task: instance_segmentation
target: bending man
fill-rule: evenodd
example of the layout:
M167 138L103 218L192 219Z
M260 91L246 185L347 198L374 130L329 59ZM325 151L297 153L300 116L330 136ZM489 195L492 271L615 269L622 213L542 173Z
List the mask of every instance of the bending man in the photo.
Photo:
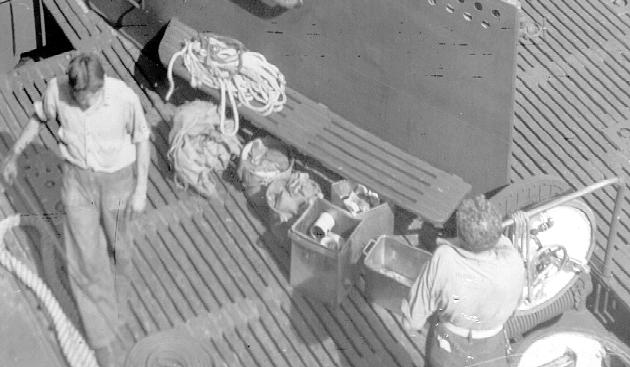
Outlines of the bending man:
M60 156L63 160L62 201L65 208L64 239L70 281L89 345L95 349L100 367L115 366L111 346L120 322L118 309L120 290L128 287L131 251L126 225L134 213L142 212L146 205L147 176L150 158L149 131L138 96L123 81L105 76L102 64L95 54L83 53L74 57L70 62L65 76L51 79L41 101L35 103L35 112L3 163L3 177L9 185L17 176L17 158L28 144L37 136L41 124L57 120L60 125L58 132ZM113 268L109 256L110 251L115 255Z
M420 331L430 315L437 311L437 322L433 328L428 350L429 365L433 367L471 366L498 367L508 367L509 344L503 330L503 325L513 313L520 301L525 281L525 270L520 255L507 238L502 235L502 219L497 210L482 195L472 199L465 199L458 209L456 216L458 239L438 240L439 246L413 286L408 297L402 304L403 322L406 328Z

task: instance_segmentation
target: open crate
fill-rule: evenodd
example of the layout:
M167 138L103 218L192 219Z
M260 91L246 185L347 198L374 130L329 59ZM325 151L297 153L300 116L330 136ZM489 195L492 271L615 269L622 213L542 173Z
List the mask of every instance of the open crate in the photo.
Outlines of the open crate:
M385 235L372 242L365 247L364 270L366 296L370 301L396 313L400 313L402 300L407 297L413 284L426 263L431 259L431 253L422 249L411 246L404 236L391 236Z
M365 245L373 238L393 232L393 213L388 205L381 206L379 210L373 212L368 216L356 217L326 200L317 198L313 201L292 226L289 232L291 243L290 283L296 289L312 297L333 305L339 304L343 299L356 279L359 258ZM340 235L340 245L335 249L328 248L323 246L309 234L310 228L323 212L331 212L336 221L330 232Z

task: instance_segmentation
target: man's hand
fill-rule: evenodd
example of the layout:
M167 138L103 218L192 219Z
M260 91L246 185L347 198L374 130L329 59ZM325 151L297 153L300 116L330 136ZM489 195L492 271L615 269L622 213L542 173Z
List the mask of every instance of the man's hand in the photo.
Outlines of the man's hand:
M135 192L129 197L125 211L125 216L129 221L134 219L135 216L140 213L143 212L146 206L146 193Z
M416 338L420 336L421 330L418 330L414 328L410 325L409 321L404 315L402 318L402 324L404 329L409 337L414 338Z
M17 169L17 158L15 154L9 153L9 155L3 159L1 164L2 176L4 180L8 185L12 185L17 177L18 170Z

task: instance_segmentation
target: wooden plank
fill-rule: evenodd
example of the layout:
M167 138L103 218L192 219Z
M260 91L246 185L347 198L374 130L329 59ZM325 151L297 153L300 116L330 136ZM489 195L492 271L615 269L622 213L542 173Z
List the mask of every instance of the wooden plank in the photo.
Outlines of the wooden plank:
M136 252L133 263L135 271L132 280L133 285L136 289L137 298L144 304L148 311L155 319L157 329L165 329L183 320L168 297L167 291L162 285L154 270L151 269L151 265L144 255L144 251L140 248L143 244L134 241ZM147 332L156 331L152 329ZM134 304L131 306L138 306Z
M87 27L86 26L77 15L69 6L65 0L42 0L46 6L51 12L57 21L59 23L62 17L72 28L77 35L79 40L87 39L91 36ZM74 42L73 45L78 46ZM51 10L55 9L56 11Z
M409 359L415 363L419 363L425 359L424 350L426 335L422 334L413 341L403 329L397 318L393 317L392 313L386 311L378 306L369 304L364 296L360 295L356 292L351 292L349 298L356 308L358 313L364 318L369 326L374 329L379 338L387 343L389 351L392 351L401 364L407 364ZM382 312L378 313L374 310L378 309Z
M340 325L351 342L363 357L373 360L377 365L396 366L406 366L399 363L392 352L388 350L381 342L378 336L363 322L362 318L358 315L353 303L346 300L340 305L340 309L330 313L333 319Z
M80 29L77 29L77 25L73 23L73 19L65 14L54 0L43 0L43 2L46 7L50 12L59 26L60 26L63 31L65 35L70 41L73 45L77 45L82 37L83 34Z
M284 352L280 348L277 341L282 337L278 334L271 334L268 329L264 328L261 321L255 321L248 326L252 331L255 338L263 347L271 363L275 366L295 367L299 366L299 360L289 361Z
M37 67L33 66L30 74L32 85L28 84L25 84L26 91L30 94L32 100L42 100L42 96L45 92L47 88L47 81L42 73L35 71L43 69L44 64L42 67ZM59 126L56 122L52 121L43 125L40 134L42 136L42 140L46 142L46 146L57 154L59 153L56 134ZM33 88L26 88L27 85Z
M198 266L202 269L201 273L206 282L212 285L211 290L221 306L235 301L236 299L244 296L244 292L240 288L239 284L233 280L227 268L219 257L214 249L214 245L219 239L215 236L209 236L202 234L197 224L193 220L188 223L181 224L181 233L176 236L182 241L190 242L191 247L195 248L196 252L200 254L199 261L204 263Z
M8 134L11 139L11 144L15 141L19 135L21 131L21 127L19 127L17 123L17 119L13 113L10 109L1 92L0 93L0 119L2 119L3 126L3 130Z
M200 314L203 310L201 303L192 289L186 278L186 275L178 264L176 259L170 254L169 248L178 244L174 243L166 243L159 234L159 229L155 232L150 232L146 233L146 239L156 253L156 258L159 262L161 271L166 272L162 278L164 286L172 297L176 304L184 319L188 319Z
M139 294L140 293L138 285L134 283L131 285L133 292L128 299L127 310L129 316L125 318L126 323L132 332L135 338L141 338L158 330L157 321L160 317L159 313L155 312L155 308L151 308L151 306L147 304L148 298L140 297Z
M253 254L253 248L256 244L257 238L248 237L241 227L240 215L234 216L235 212L229 212L219 205L211 205L212 210L204 210L203 215L208 222L216 223L212 226L219 229L217 230L230 235L224 237L222 243L231 254L244 272L249 273L251 270L250 279L251 283L255 288L268 286L274 281L269 279L270 275L268 263L263 260L257 254ZM223 219L221 225L213 221Z
M143 256L134 256L133 263L134 273L133 271L132 282L135 292L135 297L132 302L133 308L143 307L147 309L147 314L149 314L154 321L155 328L147 331L148 332L165 329L173 326L179 319L171 316L176 312L172 312L173 308L169 308L170 304L163 304L159 301L167 297L163 288L159 286L159 281L150 269L148 264ZM138 306L141 301L142 306ZM133 246L137 246L135 242Z
M365 315L360 312L360 307L356 300L366 301L357 297L358 289L355 288L348 297L349 301L343 302L343 308L347 317L348 322L352 322L357 330L357 335L370 341L371 349L385 361L385 365L400 366L412 366L413 362L411 358L401 346L400 344L391 338L391 335L382 326L382 322L374 323L369 321Z
M222 284L226 289L227 293L234 299L238 296L245 297L249 296L255 298L255 294L242 272L240 272L238 266L221 244L223 243L223 238L214 227L203 218L192 218L196 228L206 240L205 243L209 244L222 266L218 269L225 269L225 273L230 282L224 280Z
M593 68L588 65L584 65L584 73L582 73L574 66L576 62L567 61L567 57L571 57L571 52L567 51L562 55L559 50L566 49L566 44L573 46L569 49L582 57L580 57L583 61L588 61L588 56L584 54L583 50L570 40L567 36L573 34L571 29L563 28L557 37L554 33L549 34L546 38L550 45L550 49L564 62L571 67L574 72L579 75L585 84L590 87L595 94L593 97L598 99L605 106L619 112L616 105L611 102L615 100L615 96L609 95L607 91L603 93L602 88L596 88L592 82L602 83L596 72ZM552 15L555 19L553 20L554 24L561 24L566 27L563 22L563 19L557 14L545 13ZM540 4L541 8L546 9L544 5ZM561 37L565 41L558 39ZM534 4L531 6L535 8Z
M361 352L365 353L365 350L359 346L354 345L344 331L342 326L335 322L330 311L325 308L322 304L316 301L312 301L301 295L297 295L294 292L293 297L301 301L302 305L297 307L305 307L311 309L315 318L319 322L330 336L341 353L345 356L352 366L369 366Z
M256 298L256 293L255 288L267 286L258 279L247 276L244 271L247 265L244 256L235 250L237 243L227 229L221 228L221 218L216 216L213 213L201 215L198 219L197 224L204 233L210 234L217 238L218 242L213 242L214 248L226 266L233 279L240 285L246 297Z
M215 338L211 339L211 344L216 348L220 355L223 361L229 366L242 367L238 355L232 350L231 350L223 337Z
M224 337L229 346L238 356L244 367L250 367L261 366L255 361L255 357L252 353L247 344L246 346L238 334L234 331L230 331L225 333L224 332Z
M55 152L59 151L57 142L54 137L51 133L47 128L48 124L46 126L42 126L40 130L39 136L45 147ZM38 101L42 98L40 93L34 87L33 83L26 83L26 81L23 85L23 92L26 92L30 100L34 101ZM30 111L30 114L34 113L34 109ZM17 96L22 95L21 93Z
M566 23L569 29L576 30L576 28L589 27L590 29L582 29L582 32L592 40L590 48L577 50L586 56L587 63L592 64L592 69L596 70L604 78L598 78L600 82L610 91L612 95L625 95L626 99L630 96L623 86L628 83L618 76L628 74L628 70L624 64L617 61L612 54L601 42L609 40L602 33L612 34L614 38L623 43L615 34L605 30L597 20L593 13L585 13L580 10L576 10L575 7L581 7L577 1L570 4L563 0L562 5L554 4L555 14L562 14L563 19L570 20ZM618 104L627 105L623 98L618 98ZM605 63L606 59L616 61L612 63ZM587 21L584 16L590 16ZM611 83L615 88L610 87ZM604 70L604 65L608 70Z
M199 271L195 264L200 265L193 261L193 257L186 253L179 238L174 237L171 231L170 227L180 227L179 221L189 219L185 218L177 218L171 215L166 215L164 219L165 226L158 230L158 234L162 240L167 245L165 248L169 254L164 253L164 256L171 256L178 266L178 270L172 268L168 269L178 274L177 284L186 291L186 297L197 315L210 311L217 308L217 304L204 281L200 276Z
M136 245L138 251L148 264L153 274L155 274L159 282L155 286L154 291L154 295L161 295L158 300L163 307L172 312L168 312L168 317L172 319L176 319L180 322L187 318L194 316L189 306L186 304L182 294L178 292L178 288L175 284L169 273L154 247L158 245L148 241L146 237L134 234ZM160 287L164 290L158 291Z
M283 366L283 359L277 360L272 360L270 356L270 349L275 349L271 346L262 344L269 344L270 340L269 336L263 336L263 340L254 337L252 330L252 325L254 322L247 325L238 325L235 329L236 334L244 344L245 344L255 360L257 365L262 366Z
M166 243L176 243L179 245L169 247L175 258L188 258L189 264L183 264L186 275L194 280L190 280L195 285L195 289L203 301L204 307L209 312L219 309L221 304L229 302L229 298L225 296L220 298L216 295L217 291L215 288L219 283L207 262L204 261L204 255L196 245L195 245L184 231L182 222L188 222L189 218L183 217L177 218L181 212L175 211L170 211L171 215L166 218L169 225L169 229L162 232L170 232L169 239L165 238Z
M95 13L91 12L87 5L81 0L56 0L59 2L65 2L66 6L73 11L76 17L87 30L89 34L93 37L101 33L97 25L99 19L101 23L104 21L97 16L93 17L89 14L96 15Z
M316 362L311 353L303 349L296 348L296 345L291 342L273 318L272 314L265 308L261 307L260 311L261 317L260 322L262 327L271 335L271 339L276 344L278 349L281 353L283 358L287 361L288 365L292 367L309 366L315 366L317 362ZM283 311L279 308L273 313L277 315ZM277 358L273 358L274 361Z
M341 140L339 136L333 137L332 134L320 134L318 138L309 143L313 149L320 150L319 155L325 154L331 157L336 157L340 166L347 167L344 172L360 171L356 174L365 177L360 182L375 190L381 189L380 193L385 196L394 200L401 198L411 201L416 202L423 200L423 204L437 203L438 198L434 197L430 198L424 193L418 198L414 189L421 185L425 185L429 182L423 180L414 183L402 174L391 174L390 170L381 165L377 165L376 157L364 154L355 147ZM432 206L427 212L431 213L435 211L438 215L439 209ZM387 196L387 192L392 193L392 196Z
M16 139L22 131L29 118L29 116L24 108L19 102L16 96L13 89L3 88L0 85L0 93L4 98L4 103L0 103L0 108L7 106L6 107L3 114L7 120L5 121L9 123L8 127L14 128L13 132ZM34 143L45 146L45 144L41 137L34 139ZM39 152L44 148L31 144L30 146L35 152ZM9 87L11 87L11 88L15 87L15 83ZM27 156L30 153L26 152Z

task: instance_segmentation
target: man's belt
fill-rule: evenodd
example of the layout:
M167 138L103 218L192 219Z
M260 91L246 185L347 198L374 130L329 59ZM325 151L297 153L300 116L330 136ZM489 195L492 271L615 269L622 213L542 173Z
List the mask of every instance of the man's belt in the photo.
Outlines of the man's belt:
M493 337L503 330L503 326L494 329L484 330L474 330L466 328L459 327L451 323L445 322L440 323L448 330L454 334L461 337L466 338L470 337L474 339L481 339Z

